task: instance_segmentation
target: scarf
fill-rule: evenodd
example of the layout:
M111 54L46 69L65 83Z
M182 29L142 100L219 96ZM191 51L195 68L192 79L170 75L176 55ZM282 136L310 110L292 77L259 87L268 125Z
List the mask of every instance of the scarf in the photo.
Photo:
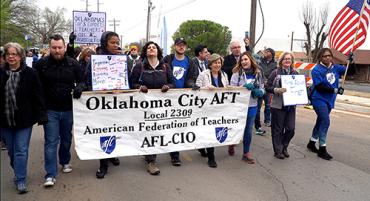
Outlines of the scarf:
M9 126L16 126L14 115L14 111L18 109L17 107L16 98L16 94L18 87L18 86L20 79L20 74L22 70L15 72L14 72L10 70L6 70L6 72L9 77L6 83L5 88L5 113L7 122Z
M218 83L215 82L215 80L212 75L212 73L210 70L211 83L213 86L218 87L224 87L223 83L222 82L222 78L221 71L218 72L218 76L217 79Z

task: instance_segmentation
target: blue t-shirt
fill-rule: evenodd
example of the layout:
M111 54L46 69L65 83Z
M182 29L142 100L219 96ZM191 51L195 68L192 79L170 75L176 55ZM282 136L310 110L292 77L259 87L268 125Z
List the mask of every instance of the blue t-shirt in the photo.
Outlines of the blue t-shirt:
M338 88L339 84L339 79L345 72L345 67L341 65L336 64L329 68L326 67L321 64L316 64L311 73L314 87L320 84L325 84L323 85L329 88ZM320 92L316 90L315 89L312 95L312 105L314 106L318 106L327 105L331 107L329 108L334 108L334 104L336 99L337 94L333 93L330 93Z
M212 78L216 86L214 87L219 87L218 82L218 77L213 77L212 75Z
M189 61L188 57L186 57L182 60L177 60L175 56L172 62L173 69L172 69L174 77L175 77L175 82L176 88L184 88L185 86L185 82L186 74L189 68Z
M250 83L254 84L255 82L255 75L253 74L245 74L245 77L246 83Z

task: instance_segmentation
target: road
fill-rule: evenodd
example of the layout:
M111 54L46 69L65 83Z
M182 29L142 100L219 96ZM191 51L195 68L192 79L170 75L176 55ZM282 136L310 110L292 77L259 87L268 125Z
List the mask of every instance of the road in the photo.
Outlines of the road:
M370 84L368 83L359 83L348 81L350 82L345 82L345 89L348 90L364 93L370 93Z
M74 168L70 174L59 173L56 186L50 189L45 189L42 185L44 172L43 167L43 133L41 127L35 127L31 141L28 176L28 185L30 192L24 195L17 194L12 182L12 173L6 151L1 152L1 200L8 201L50 201L70 201L135 200L171 201L178 200L191 201L268 200L298 200L302 201L341 200L361 201L370 199L370 134L370 116L360 116L356 114L333 111L331 117L331 126L328 136L328 150L334 157L334 161L324 161L305 149L316 117L312 110L299 108L297 112L296 129L296 134L289 149L291 155L290 159L280 160L273 158L270 131L264 136L253 136L252 143L252 151L257 161L256 165L249 165L241 161L242 146L238 144L236 155L232 157L228 156L226 147L216 147L216 159L219 166L215 169L209 168L206 164L206 159L200 157L198 151L186 151L181 153L183 164L180 168L171 166L168 154L159 155L158 161L161 171L160 176L152 176L147 173L144 164L143 157L137 156L121 158L121 165L117 167L110 167L108 176L100 181L95 178L95 172L98 167L98 160L80 161L73 150L72 164Z

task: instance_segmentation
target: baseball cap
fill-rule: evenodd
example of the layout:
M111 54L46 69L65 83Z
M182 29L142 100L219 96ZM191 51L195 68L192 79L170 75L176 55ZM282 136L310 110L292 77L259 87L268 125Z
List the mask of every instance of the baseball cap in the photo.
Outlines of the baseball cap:
M187 43L184 38L176 38L175 43L173 44L177 45L181 43L185 43L183 44L187 45Z

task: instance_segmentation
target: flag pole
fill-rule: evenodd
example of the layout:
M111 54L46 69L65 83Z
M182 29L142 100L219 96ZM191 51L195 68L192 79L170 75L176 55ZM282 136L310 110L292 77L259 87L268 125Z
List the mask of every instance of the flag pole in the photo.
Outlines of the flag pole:
M366 1L368 0L363 0L363 3L360 14L359 19L356 30L355 36L353 40L353 42L349 55L349 57L353 57L351 55L353 51L355 44L355 43L357 39L359 28L361 23L361 19L363 14L364 8L366 4ZM344 76L342 80L342 84L341 87L344 87L345 80L347 73L349 67L350 61L348 58L347 61L346 68Z

